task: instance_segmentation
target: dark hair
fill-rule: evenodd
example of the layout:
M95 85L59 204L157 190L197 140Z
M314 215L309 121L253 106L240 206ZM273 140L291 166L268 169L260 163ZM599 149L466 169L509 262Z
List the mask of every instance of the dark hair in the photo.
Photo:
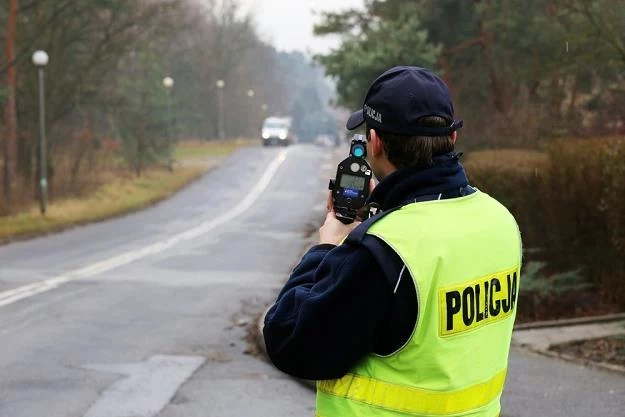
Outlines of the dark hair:
M454 145L450 136L435 137L427 136L409 136L392 134L380 131L375 129L383 142L385 151L390 162L399 169L401 168L414 167L425 168L433 165L433 156L435 155L448 153L454 151ZM419 126L436 127L442 127L449 126L450 123L443 118L436 116L423 117L419 122ZM368 139L370 128L366 125L366 133Z

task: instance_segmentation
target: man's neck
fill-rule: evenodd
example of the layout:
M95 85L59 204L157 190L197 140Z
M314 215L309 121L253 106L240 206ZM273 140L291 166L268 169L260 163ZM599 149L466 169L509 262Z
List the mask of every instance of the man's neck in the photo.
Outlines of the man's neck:
M397 169L394 165L389 162L385 162L387 163L379 164L381 165L379 169L374 171L375 176L377 180L381 182L382 180L397 171Z
M386 174L371 195L370 200L379 204L385 210L400 204L407 199L429 194L445 192L455 188L466 186L468 182L464 171L455 154L450 153L436 158L434 165L428 168L418 168L414 167L391 171L382 171Z

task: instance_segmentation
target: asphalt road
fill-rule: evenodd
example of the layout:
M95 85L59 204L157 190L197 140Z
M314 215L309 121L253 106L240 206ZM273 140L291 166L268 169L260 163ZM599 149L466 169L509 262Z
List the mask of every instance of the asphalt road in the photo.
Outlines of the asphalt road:
M332 167L328 149L297 145L288 149L251 147L234 155L222 166L171 199L141 213L31 241L0 247L0 417L149 417L312 416L315 394L273 369L271 365L252 353L246 328L266 303L270 303L307 243L307 234L316 228L323 216L325 189ZM625 377L513 350L504 400L504 417L556 417L625 417Z
M0 247L0 417L55 417L248 416L311 415L311 393L274 370L267 362L247 353L246 326L273 298L306 244L307 235L318 226L325 212L325 194L330 166L330 149L300 145L287 148L247 148L233 155L223 165L171 199L141 213L39 239Z

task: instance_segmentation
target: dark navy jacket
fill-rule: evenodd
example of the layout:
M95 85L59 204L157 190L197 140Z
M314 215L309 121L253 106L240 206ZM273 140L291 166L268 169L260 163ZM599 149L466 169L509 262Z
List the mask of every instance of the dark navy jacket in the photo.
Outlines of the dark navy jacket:
M385 276L381 268L367 248L361 245L345 244L338 246L325 244L312 247L294 269L289 279L265 317L264 336L269 357L280 370L299 378L317 380L341 378L362 358L371 353L387 355L401 348L410 337L414 329L418 306L414 283L406 269L397 286L393 285ZM396 171L380 182L369 200L378 204L384 212L420 197L447 193L467 186L467 179L457 154L453 153L436 157L434 166L424 169L409 168ZM403 261L390 249L387 254L397 264Z

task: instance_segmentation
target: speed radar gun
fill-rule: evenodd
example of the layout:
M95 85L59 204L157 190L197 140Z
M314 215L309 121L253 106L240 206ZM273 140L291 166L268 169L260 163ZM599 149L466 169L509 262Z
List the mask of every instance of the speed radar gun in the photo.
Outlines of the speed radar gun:
M366 139L364 135L357 134L352 138L350 149L350 153L348 157L338 164L336 178L330 180L329 188L332 192L333 206L336 214L336 218L345 224L349 224L353 222L365 204L370 192L369 186L372 175L371 168L365 159L366 155Z

